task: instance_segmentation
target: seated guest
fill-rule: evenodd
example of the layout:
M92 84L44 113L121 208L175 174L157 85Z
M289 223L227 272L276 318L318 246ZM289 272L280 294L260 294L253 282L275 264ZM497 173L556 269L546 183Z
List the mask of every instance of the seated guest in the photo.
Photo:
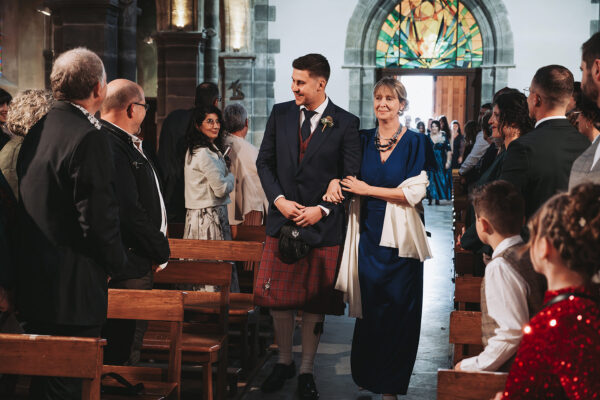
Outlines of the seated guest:
M465 135L465 147L463 157L463 161L471 151L475 142L477 134L477 123L472 120L468 120L464 127ZM462 159L461 162L462 164Z
M483 155L488 147L489 147L489 143L485 139L481 130L477 135L472 149L468 156L466 156L459 170L459 174L464 177L472 168L476 166L479 160ZM487 103L483 105L482 104L479 115L480 120L486 112L491 111L492 105L489 103Z
M576 118L576 124L578 131L584 135L592 144L588 149L583 152L574 162L571 171L569 179L569 189L585 182L590 182L600 184L600 155L598 149L600 141L600 132L596 126L600 121L600 112L595 103L588 99L581 94L572 113Z
M548 287L542 309L523 329L524 334L506 383L505 392L497 394L496 399L594 399L600 392L600 370L597 365L600 358L600 286L591 282L591 277L600 271L600 250L599 244L600 220L600 185L585 184L576 187L569 192L554 196L541 207L529 222L531 259L535 270L547 277Z
M229 170L223 153L225 132L221 124L222 118L221 111L215 106L195 108L192 118L192 122L186 134L187 149L184 161L185 193L185 204L187 211L184 229L184 239L222 240L232 240L231 231L228 217L227 206L231 201L229 196L234 187L235 179L233 174ZM239 293L239 286L236 270L234 266L232 277L231 290ZM207 286L206 290L213 290ZM199 290L203 287L195 287Z
M558 192L567 190L569 177L573 162L589 147L590 142L565 119L566 109L573 91L573 74L566 68L559 65L549 65L539 69L530 83L528 100L529 114L536 122L535 129L527 135L515 140L507 150L500 177L514 184L524 196L526 208L527 219L549 198Z
M235 184L233 190L230 194L231 201L228 206L229 223L234 226L243 222L247 225L261 225L268 208L268 202L261 185L256 166L256 161L258 154L258 149L245 139L248 132L248 125L247 112L241 104L235 103L226 107L223 113L225 130L229 133L225 137L225 145L230 147L229 158L231 162L230 169L235 178ZM260 214L249 214L254 211Z
M451 139L452 148L451 169L458 169L462 163L464 155L465 147L466 142L459 123L457 120L453 120L451 126L452 124L452 141Z
M165 263L169 256L169 245L166 236L167 223L166 212L156 171L142 148L142 139L139 137L147 106L143 90L138 84L124 79L117 79L108 83L106 98L101 107L102 130L109 139L112 150L112 159L115 169L115 188L118 201L121 232L124 247L128 249L128 263L121 273L114 275L109 283L109 288L128 289L152 289L152 266ZM127 363L134 364L138 361L143 337L147 325L146 321L108 320L102 332L108 340L108 345L105 349L105 363Z
M477 233L482 242L492 247L493 251L492 258L485 268L485 276L481 286L482 340L485 348L478 356L465 359L456 365L455 370L474 371L508 371L515 355L522 336L521 328L541 307L545 285L542 276L534 271L523 241L520 234L524 219L524 202L522 197L513 185L504 181L495 181L475 190L471 197L475 209Z
M6 120L5 128L12 137L0 151L0 170L10 185L15 196L18 200L18 185L16 169L17 159L21 146L24 137L32 126L40 120L50 109L54 102L51 91L36 89L30 89L19 93L11 102L8 114Z
M5 90L0 88L0 149L10 140L11 136L8 132L5 131L5 126L10 103L13 97Z
M53 96L57 100L45 117L32 127L23 141L17 164L20 198L17 216L19 226L16 243L17 265L16 303L20 318L27 322L26 331L33 334L90 337L98 337L107 314L109 276L117 276L127 263L127 257L121 240L118 203L114 191L114 170L111 161L110 142L94 115L100 108L106 93L106 75L102 61L95 53L83 48L76 48L63 53L55 60L50 77ZM30 396L36 399L81 399L81 381L76 379L36 377L31 379Z

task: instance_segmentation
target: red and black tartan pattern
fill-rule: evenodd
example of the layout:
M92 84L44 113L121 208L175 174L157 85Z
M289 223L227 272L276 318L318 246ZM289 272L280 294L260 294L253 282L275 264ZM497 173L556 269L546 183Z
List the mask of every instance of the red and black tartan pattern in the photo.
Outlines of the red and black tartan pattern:
M340 252L340 246L323 247L312 249L308 256L293 264L286 264L279 259L278 239L267 236L262 258L254 288L255 305L279 309L297 309L317 314L343 315L345 306L342 293L334 289L337 277Z

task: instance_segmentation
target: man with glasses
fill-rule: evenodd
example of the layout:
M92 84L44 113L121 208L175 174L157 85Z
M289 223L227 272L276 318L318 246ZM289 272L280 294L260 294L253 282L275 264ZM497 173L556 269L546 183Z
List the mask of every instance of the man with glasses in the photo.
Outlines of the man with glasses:
M535 129L512 142L507 149L500 178L514 184L521 192L525 200L526 218L530 218L546 200L558 192L567 190L571 167L576 158L589 146L589 141L568 122L565 116L573 90L574 81L572 73L565 67L558 65L550 65L538 69L529 87L524 89L527 99L529 115L535 122Z
M128 253L128 263L122 272L112 277L108 287L123 289L152 289L152 266L160 264L163 268L170 254L166 232L167 224L166 211L156 170L142 149L141 126L148 108L142 88L137 84L125 79L116 79L108 84L106 98L101 109L101 117L102 131L109 137L116 174L115 179L116 194L119 204L119 214L123 244ZM139 359L139 352L147 325L144 321L110 320L104 326L103 333L109 340L109 344L105 350L105 361L109 363L124 364L135 364Z

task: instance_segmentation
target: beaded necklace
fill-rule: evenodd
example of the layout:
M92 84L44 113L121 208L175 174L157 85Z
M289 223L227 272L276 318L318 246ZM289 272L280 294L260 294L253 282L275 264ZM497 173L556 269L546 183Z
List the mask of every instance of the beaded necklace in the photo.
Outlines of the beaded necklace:
M376 149L380 152L385 152L389 150L397 141L400 134L403 128L402 124L400 124L399 128L395 133L390 139L387 139L388 143L384 145L381 144L380 140L379 129L377 128L374 142Z

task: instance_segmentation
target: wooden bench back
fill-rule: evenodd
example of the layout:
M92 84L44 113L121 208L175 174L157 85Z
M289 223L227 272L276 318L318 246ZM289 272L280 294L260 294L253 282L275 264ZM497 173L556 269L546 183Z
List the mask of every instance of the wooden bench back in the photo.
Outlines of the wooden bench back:
M454 257L454 261L455 271L457 276L473 275L475 270L475 256L472 252L460 249L455 249Z
M263 244L259 242L237 241L204 240L186 239L169 239L172 259L187 259L209 261L255 261L260 262L262 256Z
M491 399L495 397L496 393L504 390L508 373L486 372L469 372L449 370L438 370L437 400L474 400Z
M9 374L79 378L83 379L82 399L100 399L100 379L102 371L103 357L103 348L106 344L106 339L71 337L27 335L23 334L0 334L0 374Z
M247 241L264 243L266 239L266 226L260 225L262 226L233 225L235 226L231 226L232 236L234 241Z
M453 311L450 316L450 323L449 342L454 344L454 354L453 363L455 364L464 358L479 354L483 349L482 343L481 322L481 312L465 311Z
M107 318L114 319L125 319L157 321L179 322L183 321L183 304L184 294L181 292L176 292L168 290L151 290L109 289L109 296Z
M483 278L470 276L457 276L455 279L455 294L454 299L458 304L458 309L464 312L467 303L481 303L481 286Z

